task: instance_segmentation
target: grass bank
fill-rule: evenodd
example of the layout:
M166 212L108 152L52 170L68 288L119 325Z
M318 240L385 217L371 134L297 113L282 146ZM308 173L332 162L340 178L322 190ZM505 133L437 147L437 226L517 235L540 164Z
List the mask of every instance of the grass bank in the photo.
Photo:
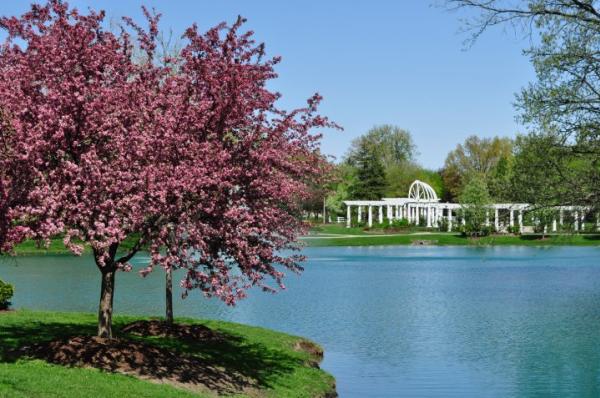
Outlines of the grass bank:
M151 351L167 352L186 359L187 363L202 363L198 369L186 369L180 383L165 383L169 369L154 369L144 362L143 378L93 368L56 365L21 354L25 347L62 339L67 341L74 336L90 336L95 334L96 318L93 314L20 311L0 312L0 397L95 397L118 396L160 397L213 397L217 395L276 397L329 397L335 390L333 377L315 366L320 360L317 346L301 338L265 329L219 321L180 319L178 323L205 326L220 338L190 340L152 336L146 337L127 334L122 330L125 325L141 318L119 316L114 318L114 331L119 340L149 347ZM99 358L112 367L117 360L110 358ZM190 385L189 379L198 381L197 385Z
M338 225L321 225L313 228L310 235L303 238L307 245L315 247L332 246L361 246L384 245L415 245L421 243L432 245L482 246L505 245L534 246L600 246L600 234L555 234L544 236L537 234L513 235L494 235L475 239L465 237L457 233L427 232L418 230L401 233L387 233L375 230L366 231L360 228L348 228Z

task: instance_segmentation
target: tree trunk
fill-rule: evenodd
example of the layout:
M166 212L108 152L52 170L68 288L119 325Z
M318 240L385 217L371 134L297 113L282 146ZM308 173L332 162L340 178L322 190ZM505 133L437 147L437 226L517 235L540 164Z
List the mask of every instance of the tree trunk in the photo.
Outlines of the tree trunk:
M105 270L101 269L102 276L101 291L98 316L98 337L107 338L112 338L112 320L113 304L115 281L115 269Z
M166 322L169 324L173 324L173 309L172 286L172 270L170 269L166 271Z

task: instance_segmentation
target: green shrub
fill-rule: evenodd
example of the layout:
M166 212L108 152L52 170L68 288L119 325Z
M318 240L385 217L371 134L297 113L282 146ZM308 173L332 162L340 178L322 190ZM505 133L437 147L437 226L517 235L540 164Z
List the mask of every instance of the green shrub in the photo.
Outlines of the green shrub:
M397 219L392 221L392 227L395 228L401 229L408 228L410 225L409 221L405 218L399 220Z
M443 217L438 221L438 225L437 227L440 232L446 232L448 231L449 223L447 218Z
M0 281L0 310L3 310L8 308L11 303L10 304L10 299L12 298L14 293L14 289L12 285L1 280Z
M493 227L491 226L480 225L476 228L474 228L468 223L465 225L460 225L459 230L463 236L471 237L475 238L489 236L493 231Z
M508 232L515 235L519 235L520 233L520 226L516 225L512 225L514 226L509 226L507 229Z

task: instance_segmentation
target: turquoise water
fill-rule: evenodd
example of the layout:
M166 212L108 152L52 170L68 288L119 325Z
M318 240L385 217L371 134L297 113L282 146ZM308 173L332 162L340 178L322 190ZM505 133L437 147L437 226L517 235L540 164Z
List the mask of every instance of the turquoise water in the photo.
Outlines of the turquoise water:
M215 318L263 326L309 337L323 345L327 353L322 366L336 377L340 397L600 397L600 248L549 248L509 247L489 248L433 247L363 247L359 248L310 248L305 251L309 258L302 277L290 276L287 281L288 289L276 295L251 290L249 299L232 308L194 294L175 303L176 315ZM0 277L17 285L14 306L45 310L95 311L99 294L98 272L89 257L33 257L2 260ZM144 280L135 273L118 274L115 302L115 313L162 315L164 306L163 273L158 271ZM140 266L148 259L140 257L135 260Z

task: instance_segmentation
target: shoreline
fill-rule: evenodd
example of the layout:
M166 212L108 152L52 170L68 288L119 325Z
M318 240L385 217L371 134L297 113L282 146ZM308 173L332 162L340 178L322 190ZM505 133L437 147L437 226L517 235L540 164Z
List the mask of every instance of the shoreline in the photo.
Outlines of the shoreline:
M423 231L417 231L402 233L386 233L382 231L364 231L357 228L352 228L347 233L341 228L335 227L328 231L320 231L298 238L308 247L364 246L468 246L478 247L483 246L537 246L541 247L556 246L580 246L589 247L600 246L600 233L576 234L546 234L543 240L541 234L530 234L518 235L500 234L477 238L465 237L458 233ZM49 248L39 248L34 241L26 241L16 246L14 250L14 256L21 257L27 256L64 255L73 255L63 244L62 239L56 238L51 240ZM91 253L89 247L85 247L83 254ZM0 257L10 258L12 255L5 255Z
M322 231L313 230L313 234L307 235L299 239L309 247L363 246L461 246L482 247L505 246L526 246L535 247L564 246L600 247L600 233L578 234L533 234L516 235L498 234L477 238L465 237L458 233L454 233L423 231L418 231L402 233L386 233L382 231L363 231L357 228L352 228L346 233L340 228L326 228Z
M86 396L91 390L116 395L125 390L135 395L151 397L170 396L184 397L193 396L208 397L223 393L238 396L293 396L297 392L306 397L325 398L337 396L334 377L319 367L323 357L323 350L319 345L305 338L265 328L217 320L182 318L176 319L175 327L188 329L199 335L188 339L179 336L146 334L128 330L132 325L162 322L162 318L142 316L119 315L114 317L115 339L111 341L95 338L96 313L40 311L19 309L0 313L0 327L4 332L0 338L0 375L19 381L19 393L35 395ZM87 342L107 352L106 356L88 355L82 342ZM11 384L0 383L0 396L16 394ZM130 359L119 362L121 368L116 367L112 356ZM164 362L170 365L153 368L151 364ZM47 347L59 347L56 352L48 351ZM76 345L77 350L59 349ZM63 388L67 383L70 387L68 393Z

